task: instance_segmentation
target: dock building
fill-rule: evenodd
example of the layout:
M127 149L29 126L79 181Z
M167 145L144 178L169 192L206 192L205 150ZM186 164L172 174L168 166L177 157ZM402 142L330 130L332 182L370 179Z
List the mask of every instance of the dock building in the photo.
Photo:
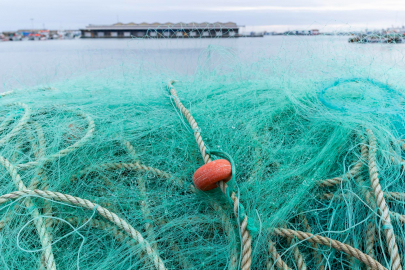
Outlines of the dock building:
M239 37L239 26L233 22L222 23L218 22L214 23L172 23L138 23L127 23L129 24L118 23L111 25L89 25L84 29L80 29L82 38L127 38L136 37L159 38L200 38L235 37Z

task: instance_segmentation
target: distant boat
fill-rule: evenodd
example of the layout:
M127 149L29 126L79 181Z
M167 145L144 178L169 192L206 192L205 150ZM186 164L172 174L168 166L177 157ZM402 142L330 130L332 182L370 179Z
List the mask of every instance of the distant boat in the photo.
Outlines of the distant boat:
M353 43L402 43L403 39L402 35L398 34L387 34L383 35L371 34L368 35L364 34L358 34L360 35L350 37L348 41L348 42Z

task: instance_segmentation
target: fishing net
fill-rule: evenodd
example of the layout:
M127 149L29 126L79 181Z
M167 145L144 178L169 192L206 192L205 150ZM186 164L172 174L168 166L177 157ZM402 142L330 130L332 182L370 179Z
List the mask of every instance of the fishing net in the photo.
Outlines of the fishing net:
M405 216L404 153L403 70L400 64L393 66L377 55L372 56L362 45L345 43L346 50L334 50L331 44L342 41L319 38L315 48L310 46L307 39L297 37L294 47L281 36L277 53L258 50L248 56L221 40L206 41L174 40L160 42L200 48L180 59L154 46L150 40L136 40L128 46L143 46L143 53L133 56L132 64L113 66L32 87L26 87L3 94L0 100L1 138L0 256L2 269L365 269L401 269L404 262ZM200 191L192 184L193 173L207 162L224 158L231 163L233 179L210 191Z

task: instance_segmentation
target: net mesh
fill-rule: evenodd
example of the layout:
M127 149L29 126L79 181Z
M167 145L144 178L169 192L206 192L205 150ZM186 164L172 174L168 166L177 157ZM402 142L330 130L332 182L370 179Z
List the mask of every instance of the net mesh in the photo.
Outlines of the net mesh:
M0 99L1 135L0 257L3 269L316 269L388 269L401 269L404 253L405 196L403 148L404 128L402 68L400 64L393 66L377 55L373 57L361 45L350 44L352 51L330 49L330 44L339 41L320 39L313 49L306 39L298 39L298 50L285 41L276 54L260 50L249 56L217 39L208 47L205 41L171 40L172 44L201 48L178 61L166 50L148 54L148 40L136 40L131 46L145 46L131 64L114 66L33 87L25 87L6 94ZM192 175L204 162L193 135L200 132L208 149L227 152L232 158L236 166L235 179L228 185L245 209L249 225L257 229L251 232L251 266L242 260L246 245L240 232L241 223L234 215L234 208L219 189L203 192L193 186ZM177 107L166 85L170 78L180 80L175 85L179 98L199 125L200 130L193 130ZM161 53L163 61L154 60Z

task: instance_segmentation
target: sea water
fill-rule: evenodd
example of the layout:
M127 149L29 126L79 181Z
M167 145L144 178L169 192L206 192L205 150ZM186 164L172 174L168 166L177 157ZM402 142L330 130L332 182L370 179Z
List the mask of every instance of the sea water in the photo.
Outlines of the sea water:
M309 66L312 58L316 58L316 61L337 61L362 55L371 62L377 59L392 67L399 68L405 68L404 62L405 44L358 44L348 43L348 36L266 36L262 38L226 38L204 39L85 39L63 40L0 42L0 91L2 92L31 86L48 84L81 75L90 72L115 66L120 66L124 69L139 63L155 67L158 72L166 71L192 75L201 63L201 57L209 57L214 66L218 53L210 55L210 51L215 52L221 52L228 55L222 61L229 61L230 67L237 62L254 63L273 58L278 59L282 66L277 68L290 69L302 65L302 61L308 61ZM302 68L296 73L311 73L306 68Z

